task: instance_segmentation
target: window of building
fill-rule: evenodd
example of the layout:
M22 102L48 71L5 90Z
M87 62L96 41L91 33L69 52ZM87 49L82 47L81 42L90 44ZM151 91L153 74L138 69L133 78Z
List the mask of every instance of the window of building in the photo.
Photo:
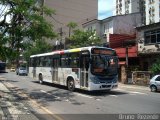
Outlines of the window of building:
M144 36L145 34L145 44L151 44L160 43L160 29L158 29L154 30L145 32Z
M158 31L157 32L157 42L160 43L160 30Z
M106 25L104 25L103 33L104 32L105 34L106 30Z

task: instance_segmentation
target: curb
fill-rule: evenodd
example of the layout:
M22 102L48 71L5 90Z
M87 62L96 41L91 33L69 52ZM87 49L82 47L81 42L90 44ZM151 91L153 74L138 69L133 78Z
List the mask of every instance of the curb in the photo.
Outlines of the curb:
M119 87L121 88L125 88L139 90L148 90L146 91L150 90L148 86L142 86L130 84L126 84L118 83Z

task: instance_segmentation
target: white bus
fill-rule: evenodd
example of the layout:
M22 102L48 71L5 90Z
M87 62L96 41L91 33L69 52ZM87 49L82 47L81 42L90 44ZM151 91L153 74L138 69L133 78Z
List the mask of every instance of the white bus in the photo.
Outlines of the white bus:
M70 91L72 91L76 89L74 88L82 89L90 91L99 90L110 90L118 87L118 58L116 54L115 50L111 49L112 48L100 47L93 46L91 47L85 47L73 49L64 50L56 51L51 52L42 54L38 54L30 56L30 60L29 73L30 76L37 79L42 84L43 82L47 82L62 85L67 86Z

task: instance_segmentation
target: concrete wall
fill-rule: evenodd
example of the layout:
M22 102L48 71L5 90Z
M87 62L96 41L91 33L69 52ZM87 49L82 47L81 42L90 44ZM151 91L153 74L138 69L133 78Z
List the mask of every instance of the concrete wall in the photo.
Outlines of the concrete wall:
M134 13L132 14L122 15L110 17L103 20L92 20L87 22L83 24L83 27L86 29L92 26L96 26L97 35L99 35L103 40L103 42L109 42L109 34L119 34L132 35L136 34L136 32L135 27L139 25L141 22L140 13ZM104 37L105 36L107 37Z
M59 33L60 32L60 28L62 28L62 33L63 31L62 38L64 41L65 37L68 37L69 35L69 28L65 26L70 22L74 22L77 23L80 28L82 27L81 25L84 20L88 18L96 17L97 19L98 11L98 0L45 0L44 4L48 7L56 10L56 14L53 17L55 18L49 18L45 16L47 20L53 24L54 24L54 28L55 32ZM51 44L55 44L55 41L51 42ZM56 39L59 41L60 38Z
M53 19L50 21L54 23L55 27L55 29L60 27L64 27L67 24L72 21L77 23L81 24L81 22L85 19L93 17L93 16L97 16L98 12L98 0L79 0L81 1L73 0L45 0L45 5L56 10L56 15L54 16L55 20Z
M137 34L138 48L138 53L141 54L149 54L156 53L160 53L160 52L156 46L155 44L149 44L145 45L145 37L144 33L147 31L153 30L160 29L160 23L156 23L158 24L149 25L143 28L141 28L137 30ZM156 44L159 46L160 48L160 44Z
M138 13L133 13L135 14L131 14L122 16L118 16L113 19L113 34L125 34L132 35L136 33L135 31L135 27L139 24L141 23L140 14Z

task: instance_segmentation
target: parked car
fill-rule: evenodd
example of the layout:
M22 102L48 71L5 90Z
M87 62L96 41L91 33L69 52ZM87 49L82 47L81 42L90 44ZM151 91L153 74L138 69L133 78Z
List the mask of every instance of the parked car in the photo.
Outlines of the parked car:
M15 72L15 68L13 67L11 67L10 70L10 72Z
M160 90L160 75L155 75L155 76L151 78L150 83L150 88L152 92L155 92Z
M19 75L26 75L27 77L28 73L27 68L23 67L19 67L18 69L17 67L16 74Z

